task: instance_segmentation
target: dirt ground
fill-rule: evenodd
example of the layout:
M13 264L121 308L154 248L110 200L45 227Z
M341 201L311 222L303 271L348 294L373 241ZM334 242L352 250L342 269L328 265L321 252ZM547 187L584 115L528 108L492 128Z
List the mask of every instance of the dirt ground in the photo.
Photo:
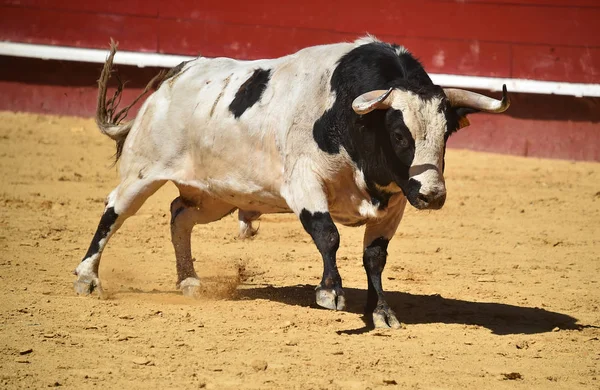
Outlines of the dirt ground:
M323 311L314 304L314 289L323 269L318 252L293 215L262 216L259 234L252 240L238 240L235 214L213 224L197 226L192 237L197 269L205 284L199 299L184 298L175 288L176 272L169 236L169 203L177 194L171 183L162 189L111 239L99 270L107 295L78 298L73 291L73 270L87 249L102 212L104 198L119 180L111 161L114 143L99 133L92 120L0 112L0 388L38 388L57 386L72 388L275 388L312 389L445 388L600 389L600 164L536 159L449 150L446 157L447 202L443 210L421 213L410 207L390 248L384 283L388 299L404 326L399 330L369 330L361 318L366 295L366 277L362 268L362 228L339 227L343 243L337 255L349 306L346 312Z

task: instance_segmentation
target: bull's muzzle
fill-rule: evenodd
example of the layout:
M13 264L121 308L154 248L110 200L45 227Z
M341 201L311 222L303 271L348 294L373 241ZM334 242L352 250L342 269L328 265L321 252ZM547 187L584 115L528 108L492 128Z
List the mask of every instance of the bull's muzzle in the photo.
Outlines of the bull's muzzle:
M431 192L425 193L419 193L417 196L417 201L412 205L418 209L427 209L436 210L442 208L445 202L446 198L446 192L443 188L442 190L435 190Z
M423 188L420 182L414 179L410 179L407 187L405 193L410 204L414 207L421 210L434 210L442 208L446 199L446 190L444 185L434 187L429 189Z
M443 177L437 166L433 164L419 164L411 167L409 171L411 177L408 181L408 191L405 192L408 199L412 206L418 209L423 210L428 209L433 210L440 209L444 205L446 198L446 189Z

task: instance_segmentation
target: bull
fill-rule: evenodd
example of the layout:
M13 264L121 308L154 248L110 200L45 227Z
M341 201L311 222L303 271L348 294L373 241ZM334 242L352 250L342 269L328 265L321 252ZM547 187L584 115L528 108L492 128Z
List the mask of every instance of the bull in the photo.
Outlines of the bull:
M100 78L96 120L101 132L116 141L121 182L107 197L104 211L87 252L76 270L75 291L85 295L101 287L98 272L101 255L110 238L130 215L134 215L147 198L169 180L177 186L180 195L171 203L171 236L176 258L177 287L189 295L201 285L193 264L190 241L193 225L211 223L239 209L240 235L247 236L256 232L251 223L264 213L294 213L320 252L323 263L323 277L316 291L316 304L329 309L343 310L346 302L336 259L340 238L335 222L349 226L365 225L363 262L368 284L366 313L376 327L399 327L400 323L385 299L382 283L388 245L397 230L407 203L420 210L442 208L446 199L446 187L443 175L446 144L450 135L468 124L467 114L482 111L501 114L510 104L505 85L501 100L458 89L444 89L434 84L420 63L406 48L368 36L351 43L341 43L308 47L290 55L274 59L243 61L227 58L198 58L181 64L160 78L160 87L146 99L133 122L119 122L127 108L115 114L115 97L106 101L106 88L116 50L114 43Z

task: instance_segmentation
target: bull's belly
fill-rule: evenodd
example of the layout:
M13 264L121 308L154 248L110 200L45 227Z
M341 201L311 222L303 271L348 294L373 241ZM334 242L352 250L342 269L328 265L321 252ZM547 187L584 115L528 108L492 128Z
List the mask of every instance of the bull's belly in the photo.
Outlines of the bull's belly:
M226 200L237 208L248 211L256 211L262 214L279 213L291 213L293 212L283 198L272 195L254 194L252 196L237 194L224 194L219 198ZM347 226L355 227L366 224L369 220L381 218L386 214L386 210L380 210L375 206L370 203L364 203L360 206L345 204L330 204L330 208L328 211L335 222Z
M278 191L262 187L255 183L249 182L243 183L224 180L207 179L183 180L180 178L174 178L173 181L179 189L183 197L189 201L198 204L202 203L202 198L207 196L218 199L234 208L238 208L243 210L260 212L261 214L276 213L287 213L292 211L285 200Z
M271 182L267 180L233 180L222 177L216 178L196 178L188 181L180 177L171 179L179 188L185 198L192 202L200 204L203 196L209 196L220 200L225 203L242 210L258 212L262 214L277 213L291 213L292 211L287 202L282 195L277 182ZM334 191L335 195L328 199L328 211L335 222L348 226L360 226L371 220L384 218L388 210L372 203L371 199L365 197L365 193L356 189L347 187L344 191Z
M218 197L228 203L242 210L258 212L262 214L279 213L291 213L292 211L287 204L284 199L280 197L270 196L266 194L219 194L221 195L214 194Z

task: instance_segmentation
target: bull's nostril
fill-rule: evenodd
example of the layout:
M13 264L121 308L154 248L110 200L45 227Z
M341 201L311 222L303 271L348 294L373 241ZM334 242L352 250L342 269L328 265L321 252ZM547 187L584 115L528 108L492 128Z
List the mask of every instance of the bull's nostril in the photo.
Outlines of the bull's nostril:
M430 204L434 209L438 209L442 208L445 203L446 197L446 196L444 193L443 195L439 197L436 199L435 200L434 204Z
M417 198L422 201L428 203L429 203L429 197L421 193L419 193Z
M445 202L446 196L445 191L432 191L426 194L418 192L417 196L417 200L421 202L421 207L433 209L438 209L442 207Z

